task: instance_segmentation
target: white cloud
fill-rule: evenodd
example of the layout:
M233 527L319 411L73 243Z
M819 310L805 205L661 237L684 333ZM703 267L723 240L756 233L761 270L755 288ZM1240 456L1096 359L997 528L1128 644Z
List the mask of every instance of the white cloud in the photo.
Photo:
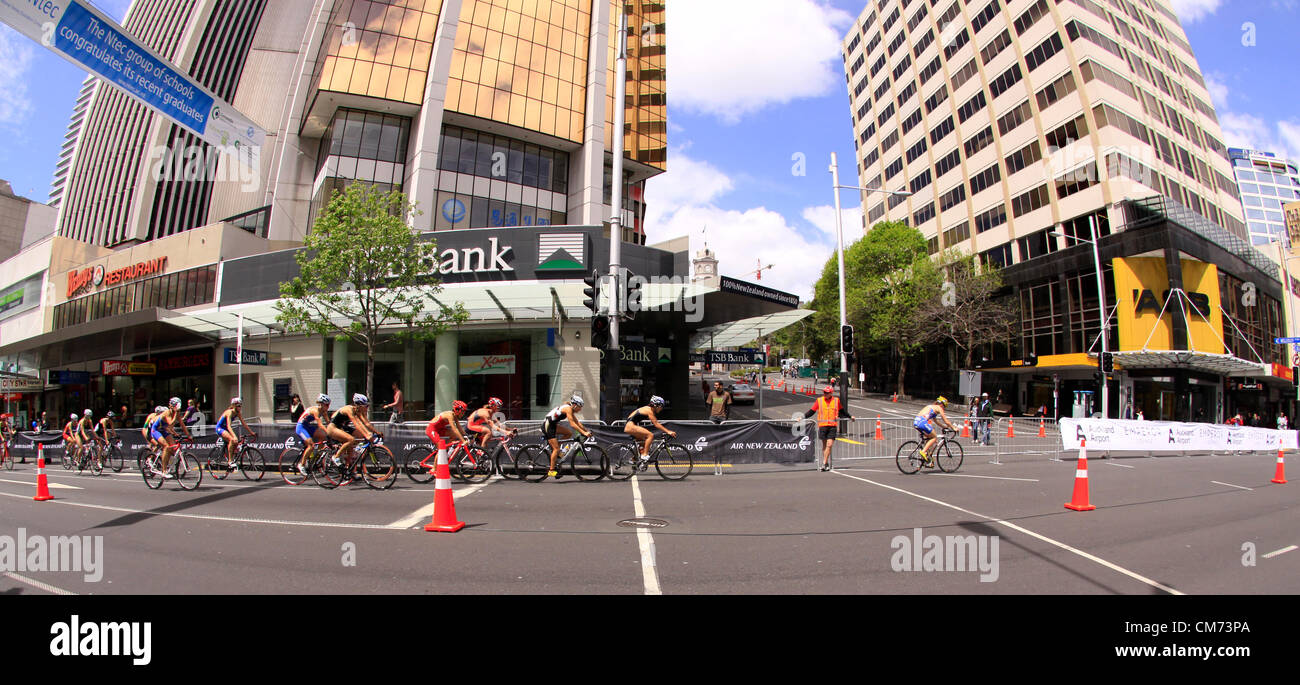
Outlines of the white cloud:
M833 240L836 238L835 214L833 206L829 205L805 208L802 214L803 219L819 229ZM854 242L863 235L862 212L860 205L845 207L842 199L841 204L841 224L844 235L846 246Z
M716 202L732 190L733 182L726 174L705 162L694 160L675 152L669 171L650 180L647 185L647 242L652 244L684 235L689 236L692 256L707 243L719 259L719 273L750 281L757 280L754 272L762 265L774 265L762 273L761 283L797 295L802 299L811 299L813 287L834 247L834 210L830 207L811 207L802 211L803 218L819 230L814 233L802 231L779 213L764 207L724 210ZM852 241L861 235L860 209L844 209L846 240Z
M1218 79L1216 75L1206 75L1204 78L1207 89L1211 97L1213 106L1217 109L1226 109L1228 100L1229 92L1228 86Z
M714 116L733 124L745 115L773 104L783 104L799 98L822 96L844 85L840 44L853 16L815 0L692 0L667 3L671 47L668 53L668 88L673 106Z
M1203 18L1214 14L1222 4L1222 0L1172 0L1173 9L1182 23L1193 23Z
M34 44L29 39L6 26L0 25L0 124L17 125L23 123L31 113L33 109L32 103L27 94L27 84L35 53Z
M1226 144L1230 147L1240 147L1273 153L1294 161L1300 161L1300 120L1283 120L1271 123L1251 114L1234 111L1231 107L1229 89L1215 74L1206 78L1207 86L1212 96Z

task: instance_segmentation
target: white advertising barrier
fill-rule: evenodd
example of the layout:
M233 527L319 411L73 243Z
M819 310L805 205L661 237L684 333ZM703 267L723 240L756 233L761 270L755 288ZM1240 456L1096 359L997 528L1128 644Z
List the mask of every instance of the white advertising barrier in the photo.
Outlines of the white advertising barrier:
M1278 430L1199 423L1123 420L1062 418L1060 422L1062 445L1065 450L1077 450L1085 438L1088 450L1113 451L1167 452L1208 451L1276 451L1280 449L1297 449L1297 432L1292 430Z
M259 169L258 156L265 137L265 131L174 65L141 44L114 21L92 6L78 0L0 0L0 21L73 63L134 97L151 108L191 131L215 147L225 150L231 149L242 164L255 171Z

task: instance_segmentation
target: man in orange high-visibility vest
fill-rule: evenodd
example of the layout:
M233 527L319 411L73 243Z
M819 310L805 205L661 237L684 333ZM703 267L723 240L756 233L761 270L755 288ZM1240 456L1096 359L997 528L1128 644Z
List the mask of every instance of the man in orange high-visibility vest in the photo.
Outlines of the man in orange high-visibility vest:
M823 444L823 450L821 471L830 471L830 457L833 444L837 436L838 420L844 418L856 421L840 404L840 400L833 395L835 389L829 385L824 387L822 397L817 399L810 410L805 414L805 418L809 418L816 414L818 425L818 438Z

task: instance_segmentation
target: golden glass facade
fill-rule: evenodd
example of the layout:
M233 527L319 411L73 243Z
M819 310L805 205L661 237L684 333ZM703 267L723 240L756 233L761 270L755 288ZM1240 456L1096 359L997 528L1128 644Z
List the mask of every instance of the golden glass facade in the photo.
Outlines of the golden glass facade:
M578 143L582 143L586 94L586 79L591 0L464 0L450 68L445 106L447 110L522 127Z
M662 170L666 168L667 130L666 75L666 19L665 4L660 0L628 0L624 6L628 19L627 109L624 133L625 157ZM611 13L609 59L610 66L606 101L606 149L612 151L616 65L617 37L619 14L616 6Z
M313 73L313 93L323 90L366 96L422 105L441 0L338 0L332 14L324 48Z

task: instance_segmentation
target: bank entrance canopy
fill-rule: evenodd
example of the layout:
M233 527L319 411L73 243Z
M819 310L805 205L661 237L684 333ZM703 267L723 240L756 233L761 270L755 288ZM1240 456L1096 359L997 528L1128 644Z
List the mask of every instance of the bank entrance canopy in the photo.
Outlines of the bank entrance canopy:
M698 331L693 336L691 342L692 349L715 349L727 347L738 347L791 325L813 314L813 310L796 309L753 317L709 327Z
M1253 362L1228 354L1215 354L1192 351L1176 351L1142 350L1143 351L1119 352L1112 353L1115 363L1126 369L1177 369L1204 372L1227 376L1253 376L1265 374L1266 365L1260 362Z

